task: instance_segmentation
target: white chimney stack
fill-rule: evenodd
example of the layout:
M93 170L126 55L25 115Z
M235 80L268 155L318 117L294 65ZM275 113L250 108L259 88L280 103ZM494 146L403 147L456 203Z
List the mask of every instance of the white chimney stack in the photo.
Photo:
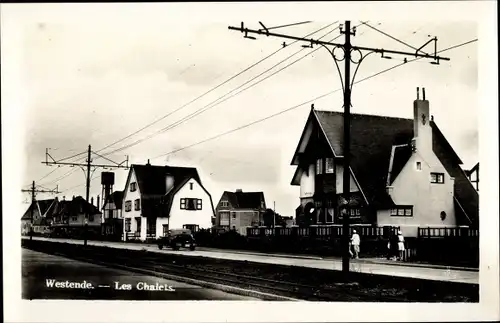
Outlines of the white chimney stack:
M430 114L429 102L426 98L425 93L425 88L422 88L422 101L419 97L419 88L417 88L417 98L414 102L414 134L415 144L417 151L432 149L432 128L430 127L430 123L431 119Z

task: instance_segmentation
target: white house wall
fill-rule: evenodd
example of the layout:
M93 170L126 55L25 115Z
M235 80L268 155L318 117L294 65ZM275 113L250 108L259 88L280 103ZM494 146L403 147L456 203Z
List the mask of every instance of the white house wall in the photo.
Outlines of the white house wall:
M307 171L303 171L300 179L300 198L306 198L311 197L314 195L315 187L315 166L316 165L312 164L308 166L308 173Z
M214 214L209 196L203 189L195 179L191 179L175 194L170 212L170 222L169 229L180 229L186 224L193 224L198 225L200 229L206 229L211 228L212 224L211 219ZM180 198L193 198L202 199L202 210L184 210L180 209ZM193 183L193 190L190 189L190 183Z
M394 202L398 205L413 205L413 216L391 216L389 211L386 210L378 212L378 225L388 225L401 226L403 233L408 236L417 236L417 227L451 227L456 225L456 221L453 196L454 181L446 171L444 167L432 151L421 150L418 154L414 153L392 184L392 191L391 196ZM430 172L444 173L444 184L431 183L430 178ZM421 170L417 170L416 162L421 162ZM442 221L441 214L443 210L446 214L446 218Z
M156 227L156 237L161 237L164 235L163 232L163 225L168 225L169 223L169 218L163 217L159 218L157 218Z
M335 169L336 173L336 190L339 195L343 192L343 169L344 169L342 165L336 165ZM359 189L356 183L352 174L350 174L350 192L357 192L360 190Z
M139 186L140 185L136 184L136 191L132 192L130 190L130 184L136 182L134 183L138 183L137 182L134 170L132 168L130 176L130 180L124 190L124 194L122 206L123 211L122 213L124 219L129 219L130 217L131 221L130 232L137 232L137 226L136 217L141 217L142 203L141 204L141 210L135 210L134 206L134 202L136 199L140 199L140 191ZM145 219L142 219L141 227L141 237L145 237ZM131 201L131 211L125 212L125 201ZM127 220L124 220L124 224L123 228L126 229L125 222ZM144 236L142 233L144 229Z

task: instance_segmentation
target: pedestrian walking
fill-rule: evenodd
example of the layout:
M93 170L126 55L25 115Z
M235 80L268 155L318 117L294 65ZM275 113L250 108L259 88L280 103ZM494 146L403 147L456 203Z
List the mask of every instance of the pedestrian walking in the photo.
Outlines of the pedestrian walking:
M403 236L401 231L398 231L398 250L399 254L398 256L398 260L403 260L404 256L405 246L404 236Z
M352 234L351 242L353 250L353 255L355 259L357 259L359 258L360 246L360 237L357 233L356 230L353 230L353 236Z

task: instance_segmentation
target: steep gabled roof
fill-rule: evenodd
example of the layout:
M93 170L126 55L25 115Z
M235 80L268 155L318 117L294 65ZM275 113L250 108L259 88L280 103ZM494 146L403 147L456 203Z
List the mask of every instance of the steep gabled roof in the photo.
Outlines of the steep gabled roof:
M81 196L78 196L71 200L64 200L59 202L55 211L53 212L61 215L64 214L71 215L80 213L80 207L82 207L83 213L94 214L102 214L97 207L89 203Z
M394 145L410 145L413 134L413 120L409 119L361 114L351 114L351 169L368 201L372 205L377 208L387 208L394 204L386 190L387 179L392 149ZM469 181L464 180L465 174L459 166L462 162L435 123L435 121L430 122L433 134L433 150L451 176L455 177L455 195L470 219L476 219L478 214L477 201L477 193ZM335 156L343 156L343 112L322 111L312 110L308 120L315 118L331 147ZM391 177L393 181L411 156L411 147L403 147L395 150ZM298 165L298 159L294 155L293 165ZM300 142L296 152L296 156L299 150Z
M160 195L166 195L166 176L171 174L174 178L174 183L180 183L187 177L193 178L201 183L196 168L186 167L161 166L145 165L141 165L133 164L130 169L134 171L141 195L144 196L153 195L151 196Z
M48 217L52 216L52 214L55 208L55 204L57 203L57 199L47 199L45 200L36 200L35 203L32 203L24 214L21 219L24 220L30 220L31 218L31 209L35 207L34 212L35 210L40 213L38 214L41 216L48 216Z
M174 196L188 181L192 179L196 181L208 195L213 208L211 196L203 186L196 168L190 167L164 166L154 166L149 164L143 165L133 164L131 168L129 175L133 170L134 172L141 196L141 208L143 216L168 216L171 209ZM173 176L174 185L167 193L166 188L166 180L167 176Z
M104 209L108 202L112 201L116 208L117 209L122 209L124 191L114 191L113 193L109 195L104 204L103 207Z
M230 204L233 208L240 209L261 209L261 200L265 203L264 192L233 192L225 191L223 194L227 197Z
M359 184L369 203L377 207L386 207L394 204L386 191L386 184L391 152L393 145L410 144L413 134L413 120L362 114L352 114L351 121L351 168ZM322 128L332 148L337 156L343 156L343 113L339 112L319 111L314 110L313 112ZM397 166L404 164L408 160L402 160L398 151Z

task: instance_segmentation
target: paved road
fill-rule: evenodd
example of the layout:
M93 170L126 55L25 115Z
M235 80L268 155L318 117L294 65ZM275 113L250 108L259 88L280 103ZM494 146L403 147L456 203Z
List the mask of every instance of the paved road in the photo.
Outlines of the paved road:
M23 299L56 299L121 300L259 300L252 298L235 295L224 292L150 276L130 272L122 270L118 270L61 257L33 251L22 248L22 281ZM57 288L54 283L53 287L46 286L52 279L63 283L67 281L80 283L84 282L85 286L72 286L80 288ZM164 291L138 290L139 287L143 289L147 286L163 286ZM125 288L126 285L130 285L131 290L115 290L115 282L119 283L120 287ZM93 288L91 290L89 283Z
M287 257L281 255L278 257L266 254L234 252L223 250L218 250L174 251L170 249L159 250L156 245L115 242L89 241L88 245L105 246L114 248L138 250L145 249L152 252L169 253L180 254L188 256L199 256L222 259L235 260L244 260L254 262L267 263L305 267L334 270L342 270L342 264L341 260L333 259L316 259L312 257L309 259ZM479 272L467 271L451 269L446 269L419 267L410 267L379 263L367 263L360 261L353 260L351 263L351 271L376 274L444 281L454 281L475 284L479 284ZM34 239L65 242L79 244L83 244L83 240L61 239L34 237Z

